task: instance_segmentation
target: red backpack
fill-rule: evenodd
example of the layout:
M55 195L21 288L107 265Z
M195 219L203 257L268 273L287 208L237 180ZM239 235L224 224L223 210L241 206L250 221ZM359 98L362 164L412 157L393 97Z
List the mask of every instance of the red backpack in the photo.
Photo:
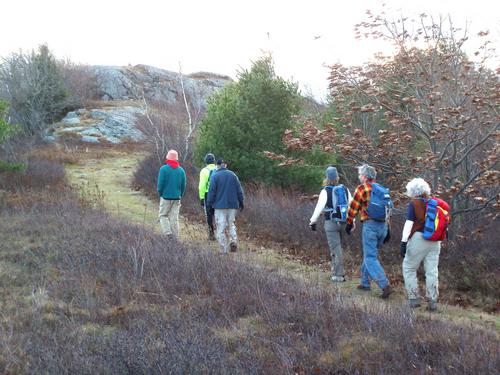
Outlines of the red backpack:
M441 241L445 239L448 226L451 221L451 216L449 210L449 205L443 200L434 197L426 200L426 209L424 229L423 234L423 238L430 241Z

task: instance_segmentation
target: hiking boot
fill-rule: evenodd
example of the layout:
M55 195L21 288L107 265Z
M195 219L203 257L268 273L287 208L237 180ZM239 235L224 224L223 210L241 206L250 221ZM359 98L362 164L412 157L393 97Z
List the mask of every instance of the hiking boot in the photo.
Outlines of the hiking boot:
M370 291L371 289L371 287L369 286L365 286L361 284L360 284L355 287L359 290L366 291Z
M388 299L391 293L392 295L393 291L390 285L387 285L386 287L382 289L382 293L381 298L386 299Z
M335 275L331 277L331 281L334 282L345 282L346 280L344 276L335 276Z
M213 232L210 232L209 235L209 240L214 241L216 240L216 238Z
M237 243L233 242L231 243L230 244L230 252L236 252L237 250Z
M409 303L410 308L417 308L421 306L420 300L418 299L411 299L410 298Z
M428 303L427 307L427 311L433 312L437 311L437 301L432 301L431 299Z

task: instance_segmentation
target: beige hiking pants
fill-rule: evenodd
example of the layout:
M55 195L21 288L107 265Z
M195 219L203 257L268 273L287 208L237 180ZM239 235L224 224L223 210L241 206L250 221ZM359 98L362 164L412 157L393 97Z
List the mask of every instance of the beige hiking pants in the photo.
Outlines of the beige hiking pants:
M160 224L163 234L169 235L173 235L177 240L179 237L179 213L181 204L179 200L168 200L160 198L159 212L159 216Z
M428 300L437 301L438 295L438 267L441 242L437 241L429 241L424 239L421 232L416 232L408 242L406 255L402 264L405 286L409 299L419 299L420 295L418 285L417 274L417 270L422 262L424 266L426 287L426 293Z

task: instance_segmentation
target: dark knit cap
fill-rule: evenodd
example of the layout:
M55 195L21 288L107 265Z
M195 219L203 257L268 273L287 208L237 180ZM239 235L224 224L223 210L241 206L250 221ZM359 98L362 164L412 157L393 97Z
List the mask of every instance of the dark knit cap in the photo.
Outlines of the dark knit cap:
M213 164L215 161L215 156L211 153L207 153L204 159L204 160L206 164Z

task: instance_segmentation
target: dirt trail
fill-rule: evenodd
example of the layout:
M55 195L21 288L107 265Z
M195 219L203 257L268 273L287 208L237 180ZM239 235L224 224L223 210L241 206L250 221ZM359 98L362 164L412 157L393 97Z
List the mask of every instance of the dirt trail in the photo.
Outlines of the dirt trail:
M88 155L81 158L79 165L68 165L66 169L70 183L79 187L87 194L101 198L105 208L112 214L136 224L147 226L156 231L160 230L158 222L158 204L147 198L139 192L131 189L132 176L139 162L145 155L141 153L132 154L117 151L103 158L95 159ZM329 279L329 272L288 259L272 249L263 247L249 241L240 241L240 252L231 255L241 260L250 262L255 266L261 267L268 272L274 272L285 276L303 280L331 288L338 288L344 291L349 298L353 298L361 303L374 302L397 304L404 303L405 299L402 291L396 292L389 301L383 301L378 298L380 291L375 289L369 293L356 290L357 279L339 284L332 284ZM440 312L431 314L422 309L415 312L418 315L441 319L451 320L457 323L474 324L493 330L500 331L500 317L484 313L475 309L464 309L456 306L440 305ZM181 240L207 247L205 227L200 223L192 222L181 216ZM211 242L208 246L212 247L214 252L218 252L217 243Z

